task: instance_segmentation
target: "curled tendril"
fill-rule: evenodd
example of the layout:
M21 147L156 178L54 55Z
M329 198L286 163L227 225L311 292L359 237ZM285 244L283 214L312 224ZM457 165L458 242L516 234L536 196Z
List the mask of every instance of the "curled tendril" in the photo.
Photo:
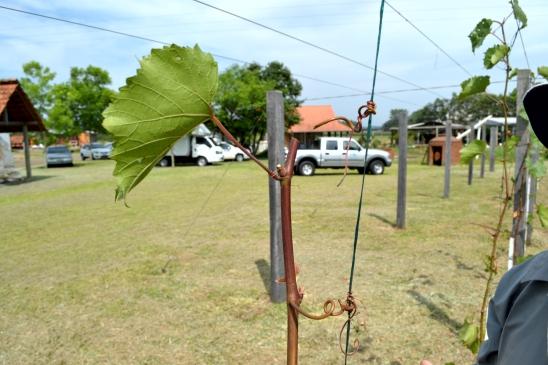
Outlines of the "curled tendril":
M354 309L348 312L348 317L347 319L341 328L339 335L339 344L341 352L346 356L351 356L358 352L360 345L359 338L354 339L353 344L353 351L348 353L348 346L347 348L348 339L345 340L346 344L343 349L343 333L346 328L347 335L349 336L353 318L357 315L357 307L356 300L350 291L347 295L346 303L349 308L353 308Z
M352 317L357 310L356 303L352 301L337 299L339 300L329 299L324 302L323 307L323 313L318 314L310 313L305 311L297 305L292 305L295 309L299 313L310 319L317 320L326 319L324 318L338 316L346 312L351 313Z
M348 326L351 326L351 322L354 315L353 315L346 320L341 328L339 335L339 344L341 352L346 356L351 356L358 352L360 347L360 343L358 338L355 338L353 342L353 349L350 353L346 347L347 346L343 346L343 333Z

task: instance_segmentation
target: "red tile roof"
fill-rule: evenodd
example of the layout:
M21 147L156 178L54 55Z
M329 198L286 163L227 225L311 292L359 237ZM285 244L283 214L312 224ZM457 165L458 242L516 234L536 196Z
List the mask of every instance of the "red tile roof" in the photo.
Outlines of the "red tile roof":
M297 108L297 113L300 115L301 119L300 123L293 125L290 129L291 132L296 133L319 132L349 132L350 128L338 122L332 122L315 129L314 126L324 121L335 117L336 116L331 105L305 105Z
M23 124L27 125L29 131L45 131L46 129L40 116L33 106L30 100L21 87L18 81L14 79L0 80L0 132L19 132L23 130ZM8 118L8 122L5 122L5 111L7 111Z

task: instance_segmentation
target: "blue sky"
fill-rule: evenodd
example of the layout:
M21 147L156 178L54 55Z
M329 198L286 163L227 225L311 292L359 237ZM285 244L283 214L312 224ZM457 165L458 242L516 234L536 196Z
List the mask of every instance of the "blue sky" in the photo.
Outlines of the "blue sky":
M281 61L297 74L343 85L348 88L315 81L305 78L299 78L304 87L302 97L308 99L355 94L357 90L370 91L373 71L189 0L158 1L54 0L43 0L0 1L0 5L90 24L157 40L182 45L198 44L206 51L250 62L254 61L265 64L273 60ZM72 66L96 65L109 71L113 81L112 88L119 88L138 66L138 60L159 44L67 24L0 9L0 78L22 77L22 63L35 60L57 72L57 81L65 81ZM380 0L264 0L260 2L211 0L211 4L260 22L368 65L373 66ZM496 68L488 73L482 67L482 49L473 55L467 36L481 18L501 19L511 12L507 0L462 1L457 2L425 0L392 0L388 2L435 41L472 75L490 74L493 80L503 80L502 70ZM387 7L385 11L379 67L382 71L423 87L456 85L470 76L423 37L392 9ZM527 68L525 53L533 70L542 65L548 65L548 45L544 21L548 16L548 0L521 0L520 4L529 17L529 26L522 31L526 53L518 39L513 51L512 62L514 67ZM379 112L373 124L382 124L388 117L391 108L405 108L411 112L438 97L448 97L459 88L444 88L435 90L378 94L377 101ZM362 96L332 99L306 100L304 104L332 104L337 114L355 118L357 107L368 98ZM390 91L414 88L408 84L379 74L376 91ZM218 57L219 69L223 69L234 63ZM487 39L485 46L495 45L494 39ZM489 90L500 91L500 85L495 85Z

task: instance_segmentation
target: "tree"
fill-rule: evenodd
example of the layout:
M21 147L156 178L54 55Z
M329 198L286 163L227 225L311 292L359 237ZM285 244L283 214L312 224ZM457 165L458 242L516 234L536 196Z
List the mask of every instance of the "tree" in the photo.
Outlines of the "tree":
M283 93L285 102L285 113L286 127L298 123L299 119L295 109L300 103L298 97L302 89L301 83L292 78L289 69L279 62L271 62L264 68L255 62L247 66L234 65L220 74L217 96L215 100L216 114L231 131L236 138L249 147L253 152L257 151L259 142L266 132L267 127L266 120L266 91L277 89Z
M47 67L43 67L38 61L31 61L23 65L23 71L26 76L21 79L21 85L23 89L28 96L41 117L47 122L48 113L51 107L53 99L51 92L53 88L52 82L56 75L56 74Z
M450 101L447 99L436 98L434 102L429 103L422 108L412 113L409 118L409 123L412 124L423 122L429 122L437 120L446 120L450 105Z
M26 76L20 80L23 88L44 120L46 126L51 134L67 137L72 136L86 130L97 132L104 132L102 125L102 112L109 104L113 95L113 91L107 88L111 81L108 72L100 68L91 65L85 68L71 67L70 79L66 83L52 84L56 74L36 61L32 61L23 65L23 70Z
M497 116L501 115L500 105L495 101L501 99L503 95L490 94L486 93L473 95L464 99L460 98L454 93L450 99L442 99L438 98L433 102L426 105L422 108L412 113L409 119L411 124L422 122L428 122L438 120L444 121L450 118L454 123L458 123L466 125L471 125L490 115ZM509 115L515 115L516 95L516 89L508 96L509 106Z
M274 61L268 64L260 73L261 79L266 81L270 80L274 82L274 86L275 90L281 91L284 97L285 114L286 126L288 127L299 122L299 117L296 112L296 109L302 102L298 99L302 91L302 86L298 80L292 78L290 70L280 62Z
M251 69L235 65L222 73L219 77L219 82L216 100L216 112L219 118L231 131L234 136L243 144L250 147L253 152L257 151L259 141L266 131L266 92L274 88L274 82L261 80L259 69Z
M391 109L389 119L382 126L382 130L386 131L390 130L390 128L399 126L399 115L402 113L407 113L407 109Z
M460 99L457 94L453 94L450 104L449 111L451 118L454 122L469 125L473 124L490 115L497 116L501 116L501 111L500 106L496 101L501 99L502 95L484 93L480 94L476 94L464 99ZM516 101L516 89L514 92L510 94L508 99L509 109L508 111L510 115L515 115Z
M74 127L81 131L88 130L98 132L106 132L102 126L103 117L102 113L110 103L114 94L107 86L112 82L107 71L91 65L84 69L76 67L71 68L70 79L68 83L68 107L74 121Z

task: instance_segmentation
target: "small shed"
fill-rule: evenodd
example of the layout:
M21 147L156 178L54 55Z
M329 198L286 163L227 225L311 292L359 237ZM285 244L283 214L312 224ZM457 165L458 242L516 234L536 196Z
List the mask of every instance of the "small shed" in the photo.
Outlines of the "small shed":
M19 83L17 79L9 79L7 80L0 80L0 133L15 133L19 132L23 134L23 139L26 170L26 174L27 178L31 178L30 151L28 132L35 131L37 132L46 131L43 121Z
M429 141L428 154L428 165L436 165L440 166L445 165L445 152L446 136L442 135L434 138ZM451 136L451 165L454 165L460 163L460 151L463 146L461 140Z

